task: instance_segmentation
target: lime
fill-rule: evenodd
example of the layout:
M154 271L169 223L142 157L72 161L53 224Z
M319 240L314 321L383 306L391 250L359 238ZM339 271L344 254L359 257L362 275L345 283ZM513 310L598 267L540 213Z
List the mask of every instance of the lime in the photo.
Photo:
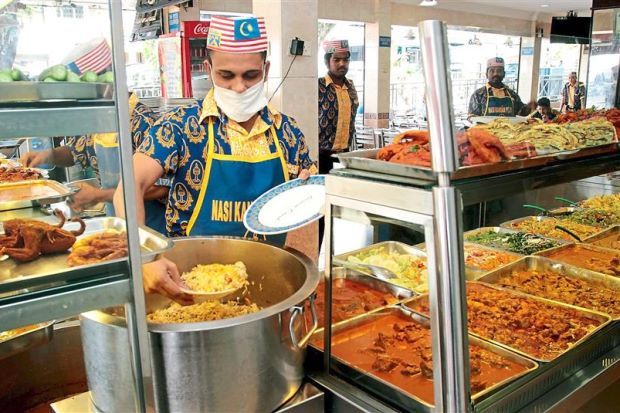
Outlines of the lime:
M11 73L4 72L0 72L0 82L12 82L13 80L10 74Z
M80 76L71 71L69 71L67 75L67 82L81 82Z
M13 69L10 73L13 80L15 81L19 81L23 79L23 75L21 71L18 69Z
M92 71L86 71L82 76L82 81L87 82L96 82L98 81L98 77L96 73Z

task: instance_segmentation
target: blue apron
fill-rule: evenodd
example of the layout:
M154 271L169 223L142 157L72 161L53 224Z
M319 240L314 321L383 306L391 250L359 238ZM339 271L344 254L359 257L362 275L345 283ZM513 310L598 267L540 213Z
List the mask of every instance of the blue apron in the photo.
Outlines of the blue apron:
M208 145L205 173L196 206L189 221L187 228L187 235L224 235L246 237L257 239L266 240L277 245L284 245L286 234L271 236L257 236L248 232L243 223L243 217L250 204L265 192L288 180L288 169L274 127L269 128L276 147L276 153L254 160L249 160L232 155L218 154L214 153L215 139L212 120L209 120Z
M116 139L116 134L97 134L93 136L95 153L97 157L97 161L99 172L100 185L102 189L117 188L120 177L120 163L119 148ZM145 224L150 228L162 234L166 234L166 221L165 216L166 206L157 200L144 201L145 215ZM116 216L112 202L105 202L105 211L107 216Z
M515 116L514 109L514 102L512 98L508 93L506 89L504 89L506 96L504 97L499 97L491 96L487 90L487 98L485 111L483 116Z

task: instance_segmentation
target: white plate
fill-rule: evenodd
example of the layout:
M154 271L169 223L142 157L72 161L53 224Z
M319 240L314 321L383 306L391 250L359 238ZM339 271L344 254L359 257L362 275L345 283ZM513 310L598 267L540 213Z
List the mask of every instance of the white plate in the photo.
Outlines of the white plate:
M250 205L244 217L244 224L247 229L255 234L270 235L285 233L308 224L322 217L322 212L325 200L325 176L315 175L306 180L297 179L289 181L277 186L263 194Z

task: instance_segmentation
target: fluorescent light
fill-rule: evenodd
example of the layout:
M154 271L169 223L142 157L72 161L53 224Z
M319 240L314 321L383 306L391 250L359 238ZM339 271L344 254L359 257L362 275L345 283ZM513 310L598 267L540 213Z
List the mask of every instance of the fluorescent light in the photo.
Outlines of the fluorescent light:
M425 7L430 7L438 5L436 0L422 0L419 5Z
M540 7L545 8L550 6L547 4L542 4Z

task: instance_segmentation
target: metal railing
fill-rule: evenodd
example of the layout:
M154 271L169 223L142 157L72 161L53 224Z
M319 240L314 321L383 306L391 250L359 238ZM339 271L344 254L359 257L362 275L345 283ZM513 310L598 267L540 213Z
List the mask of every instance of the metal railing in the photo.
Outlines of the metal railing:
M562 89L565 82L565 76L557 75L541 75L539 79L538 90L538 97L545 97L549 98L551 102L559 102L561 99Z
M390 111L393 116L402 116L410 114L415 114L425 116L426 109L424 105L424 98L425 86L424 81L410 82L392 83L390 86ZM453 102L454 112L457 116L467 114L468 110L469 99L475 90L485 85L488 80L485 78L470 78L466 79L452 79ZM517 84L517 78L505 79L504 83L510 88L515 89Z

